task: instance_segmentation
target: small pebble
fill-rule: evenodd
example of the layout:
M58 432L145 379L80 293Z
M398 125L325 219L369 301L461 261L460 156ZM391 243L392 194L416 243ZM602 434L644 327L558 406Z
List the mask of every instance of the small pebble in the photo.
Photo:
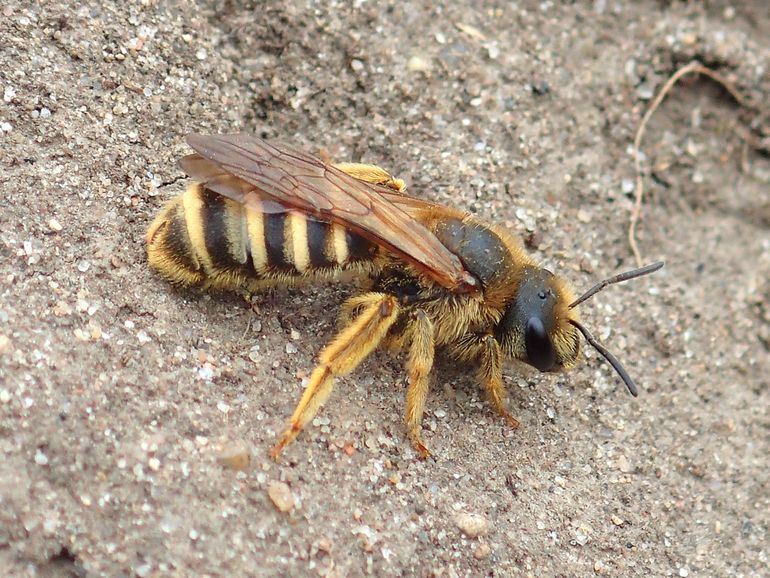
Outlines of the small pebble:
M431 63L427 60L419 56L412 56L407 63L407 67L410 72L420 72L424 73L429 71L431 68Z
M583 209L579 209L577 213L577 217L580 222L584 223L588 223L592 220L592 216L591 213Z
M4 335L0 335L0 354L1 354L5 353L8 349L10 345L10 339L8 336Z
M575 535L574 539L577 544L581 546L585 546L588 543L589 539L588 535L582 532L583 531L578 531Z
M218 463L223 466L238 471L247 469L250 465L251 457L250 451L245 443L238 441L234 442L230 442L222 448L217 458Z
M624 520L618 516L616 515L612 515L611 518L612 523L617 526L621 526L624 524Z
M34 456L34 460L37 465L44 466L48 464L48 460L47 455L43 454L39 449Z
M491 553L491 548L487 543L482 543L475 549L474 553L474 557L479 560L487 558Z
M466 513L459 513L455 518L455 523L460 530L470 538L474 538L486 534L488 530L489 524L485 517L481 515Z
M63 226L61 225L59 221L54 218L53 218L48 221L48 226L50 230L55 232L59 232L63 230Z
M213 375L213 369L208 363L198 369L198 375L200 379L204 380L208 380L212 379Z
M628 473L632 471L632 467L627 457L621 454L617 461L617 465L621 472Z
M268 495L278 510L282 512L287 512L291 510L295 507L295 499L288 485L282 482L276 481L271 481L268 485Z
M689 570L688 566L684 566L680 568L679 569L678 573L681 578L687 578L689 575Z
M640 99L645 100L649 100L653 98L654 94L654 86L649 82L645 82L637 87L637 94Z
M149 337L149 336L144 330L140 330L137 334L137 338L140 343L144 344L149 342L153 340Z

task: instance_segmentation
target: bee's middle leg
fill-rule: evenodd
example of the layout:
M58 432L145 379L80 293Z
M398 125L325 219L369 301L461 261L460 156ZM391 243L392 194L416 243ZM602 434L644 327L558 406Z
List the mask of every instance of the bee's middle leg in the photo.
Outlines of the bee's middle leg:
M411 343L406 367L408 375L405 418L408 436L423 460L431 454L421 439L421 424L426 400L429 388L429 374L433 365L435 348L433 324L425 312L420 309L412 313L411 328Z

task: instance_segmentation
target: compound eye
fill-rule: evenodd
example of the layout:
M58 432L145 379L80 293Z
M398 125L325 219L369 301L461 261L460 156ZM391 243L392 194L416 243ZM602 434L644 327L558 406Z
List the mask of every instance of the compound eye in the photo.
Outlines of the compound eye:
M529 364L543 372L552 370L556 362L556 353L543 323L539 317L531 317L527 322L525 329L525 342L528 360Z

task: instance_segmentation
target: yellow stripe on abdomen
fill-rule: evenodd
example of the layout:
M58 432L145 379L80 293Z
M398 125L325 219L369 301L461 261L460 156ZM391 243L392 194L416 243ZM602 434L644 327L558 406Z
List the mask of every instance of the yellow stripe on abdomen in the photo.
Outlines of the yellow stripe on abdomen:
M289 213L285 228L285 241L291 262L299 273L304 273L308 268L310 264L310 254L308 244L307 219L303 214L294 211Z
M264 273L268 264L267 251L264 226L263 213L257 210L250 208L245 208L245 216L247 223L247 230L252 261L254 269L257 273Z
M341 266L347 262L349 256L346 229L340 225L335 223L332 224L331 237L331 243L333 250L334 258L337 264Z
M190 240L192 251L196 259L203 267L206 272L212 272L212 263L206 247L203 212L204 208L203 201L201 197L202 191L202 186L196 183L188 187L182 197L182 201L188 236Z

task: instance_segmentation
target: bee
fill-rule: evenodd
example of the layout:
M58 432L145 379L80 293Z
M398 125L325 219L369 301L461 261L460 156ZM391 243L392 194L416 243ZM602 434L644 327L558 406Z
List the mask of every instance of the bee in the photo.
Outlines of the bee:
M196 152L181 159L180 167L197 182L167 204L149 227L146 238L149 264L173 284L211 289L255 290L351 272L362 281L363 290L342 304L342 329L320 353L320 358L284 433L270 453L275 459L317 413L331 393L334 379L352 371L377 348L405 349L407 381L405 418L407 435L422 459L430 455L420 432L435 352L439 349L457 361L476 364L480 382L495 410L515 429L520 423L507 409L503 370L505 360L517 360L546 373L573 368L580 356L581 335L610 363L634 397L638 394L635 384L618 360L594 338L578 318L577 306L610 284L652 273L663 266L662 261L606 279L577 299L566 281L538 265L503 227L484 222L465 212L406 195L404 183L378 166L352 163L335 164L295 149L247 135L189 135L186 141Z

